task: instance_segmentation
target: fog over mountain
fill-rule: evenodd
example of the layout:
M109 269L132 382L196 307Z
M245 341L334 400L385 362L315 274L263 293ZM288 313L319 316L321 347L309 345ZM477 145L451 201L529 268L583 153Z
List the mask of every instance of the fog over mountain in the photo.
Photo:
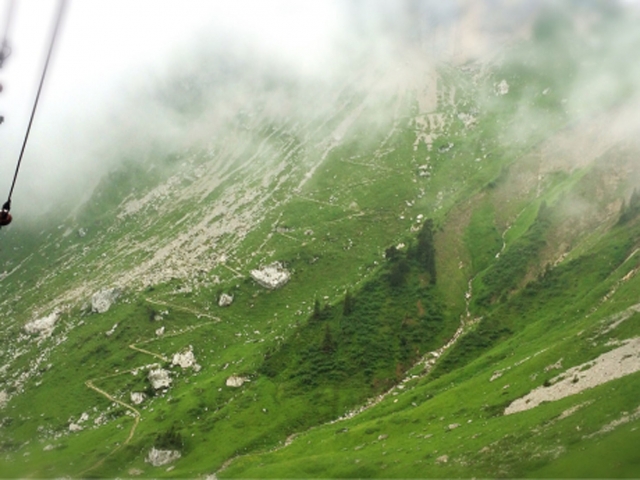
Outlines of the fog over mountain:
M14 207L18 209L33 207L32 213L41 212L67 198L75 203L92 189L98 178L123 156L139 156L147 148L147 134L177 146L182 138L188 144L204 122L215 122L232 112L253 107L256 92L281 79L294 83L303 97L319 85L338 84L351 74L362 75L361 89L410 88L443 63L461 65L470 60L492 61L499 58L505 47L533 35L531 22L545 9L569 31L583 32L585 42L594 52L592 59L577 65L564 86L568 104L579 115L581 110L613 91L637 86L638 63L629 61L625 46L636 40L638 11L634 3L609 3L610 14L627 16L627 28L603 32L593 28L593 2L496 1L486 2L375 1L293 2L237 2L233 5L217 2L103 2L96 0L89 2L70 1L25 160ZM0 99L6 119L1 132L3 170L10 172L17 158L55 12L55 2L18 1L12 20L10 41L15 50L2 73L5 90ZM159 100L173 94L174 101L186 101L187 93L174 82L181 76L195 82L201 78L199 110L206 120L181 122L171 105ZM310 96L282 111L286 115L307 115L315 109ZM382 68L389 83L372 85L366 77ZM528 52L534 56L553 52Z
M640 322L640 140L640 3L636 0L295 0L249 1L69 0L13 199L12 223L0 229L0 476L6 478L575 478L640 478ZM0 195L9 188L58 6L55 0L1 0L0 15L15 6L7 34L13 50L0 73L0 113L7 119L0 127Z

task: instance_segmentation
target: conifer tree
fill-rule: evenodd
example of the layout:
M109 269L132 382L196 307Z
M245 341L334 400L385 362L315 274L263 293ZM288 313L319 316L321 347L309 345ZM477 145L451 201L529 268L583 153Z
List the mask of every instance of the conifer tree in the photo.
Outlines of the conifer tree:
M353 311L355 303L355 300L351 294L349 290L347 290L345 294L343 306L343 315L346 316L350 315Z

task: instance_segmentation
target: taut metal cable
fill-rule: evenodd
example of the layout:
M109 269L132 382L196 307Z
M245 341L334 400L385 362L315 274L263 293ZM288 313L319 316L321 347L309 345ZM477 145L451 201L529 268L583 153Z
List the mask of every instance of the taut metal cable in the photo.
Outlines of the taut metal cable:
M54 29L51 38L48 52L41 78L28 125L20 153L6 205L10 206L11 198L16 182L30 132L33 122L46 75L52 54L56 38L60 28L61 22L66 5L66 0L60 0Z

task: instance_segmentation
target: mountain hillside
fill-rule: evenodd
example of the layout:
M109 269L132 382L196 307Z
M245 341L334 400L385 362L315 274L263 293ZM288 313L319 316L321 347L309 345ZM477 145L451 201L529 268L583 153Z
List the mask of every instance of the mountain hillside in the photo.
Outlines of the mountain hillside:
M142 92L136 102L173 124L171 136L137 123L129 140L112 146L121 158L85 201L64 215L16 222L1 232L0 469L4 477L398 477L639 477L640 305L640 167L638 70L629 57L640 45L636 12L607 2L576 2L573 11L539 2L521 2L510 24L496 15L488 26L484 9L438 10L438 27L429 29L412 14L384 27L399 39L388 56L350 43L341 60L350 66L320 77L301 75L283 65L268 64L248 51L200 45ZM377 18L361 17L352 29L364 38L370 35Z

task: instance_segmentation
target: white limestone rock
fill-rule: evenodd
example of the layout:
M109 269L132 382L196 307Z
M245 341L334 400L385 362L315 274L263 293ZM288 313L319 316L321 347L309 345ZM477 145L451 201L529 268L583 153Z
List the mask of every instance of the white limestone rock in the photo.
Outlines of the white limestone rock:
M281 287L289 281L291 275L279 262L275 262L260 269L252 270L250 273L251 277L260 285L268 289L276 289Z
M6 391L5 390L1 390L3 391L0 391L0 409L3 409L6 405L8 402L10 398Z
M496 95L500 95L501 96L506 95L509 91L509 85L505 79L502 80L497 84L496 89Z
M176 450L160 450L152 447L147 456L145 462L149 463L155 467L162 466L170 463L180 458L182 454Z
M76 423L71 423L68 428L70 432L77 432L83 430L83 427L80 425Z
M184 369L185 368L193 367L196 365L196 361L191 344L187 349L182 352L177 353L173 355L172 361L172 365L177 365Z
M233 301L234 297L231 295L224 293L222 293L219 299L218 304L220 307L225 307L231 305Z
M170 372L161 368L160 368L149 371L148 378L153 388L156 390L163 388L167 388L171 386L172 381L170 377Z
M146 395L144 393L140 392L131 392L130 394L130 398L131 402L135 405L139 405L140 404L146 399Z
M24 325L24 329L26 333L31 334L39 334L41 338L45 338L50 336L53 332L55 324L60 318L60 313L56 311L49 315L49 316L34 320Z
M155 330L155 334L156 336L160 336L164 335L165 329L165 327L163 326Z
M101 426L107 423L108 419L107 414L103 412L95 418L93 422L95 426Z
M91 299L91 311L95 313L104 313L109 310L109 309L121 294L120 290L116 288L112 288L108 289L104 289L94 293Z
M229 377L226 381L226 386L236 388L240 387L248 380L245 378L237 376L233 376Z

